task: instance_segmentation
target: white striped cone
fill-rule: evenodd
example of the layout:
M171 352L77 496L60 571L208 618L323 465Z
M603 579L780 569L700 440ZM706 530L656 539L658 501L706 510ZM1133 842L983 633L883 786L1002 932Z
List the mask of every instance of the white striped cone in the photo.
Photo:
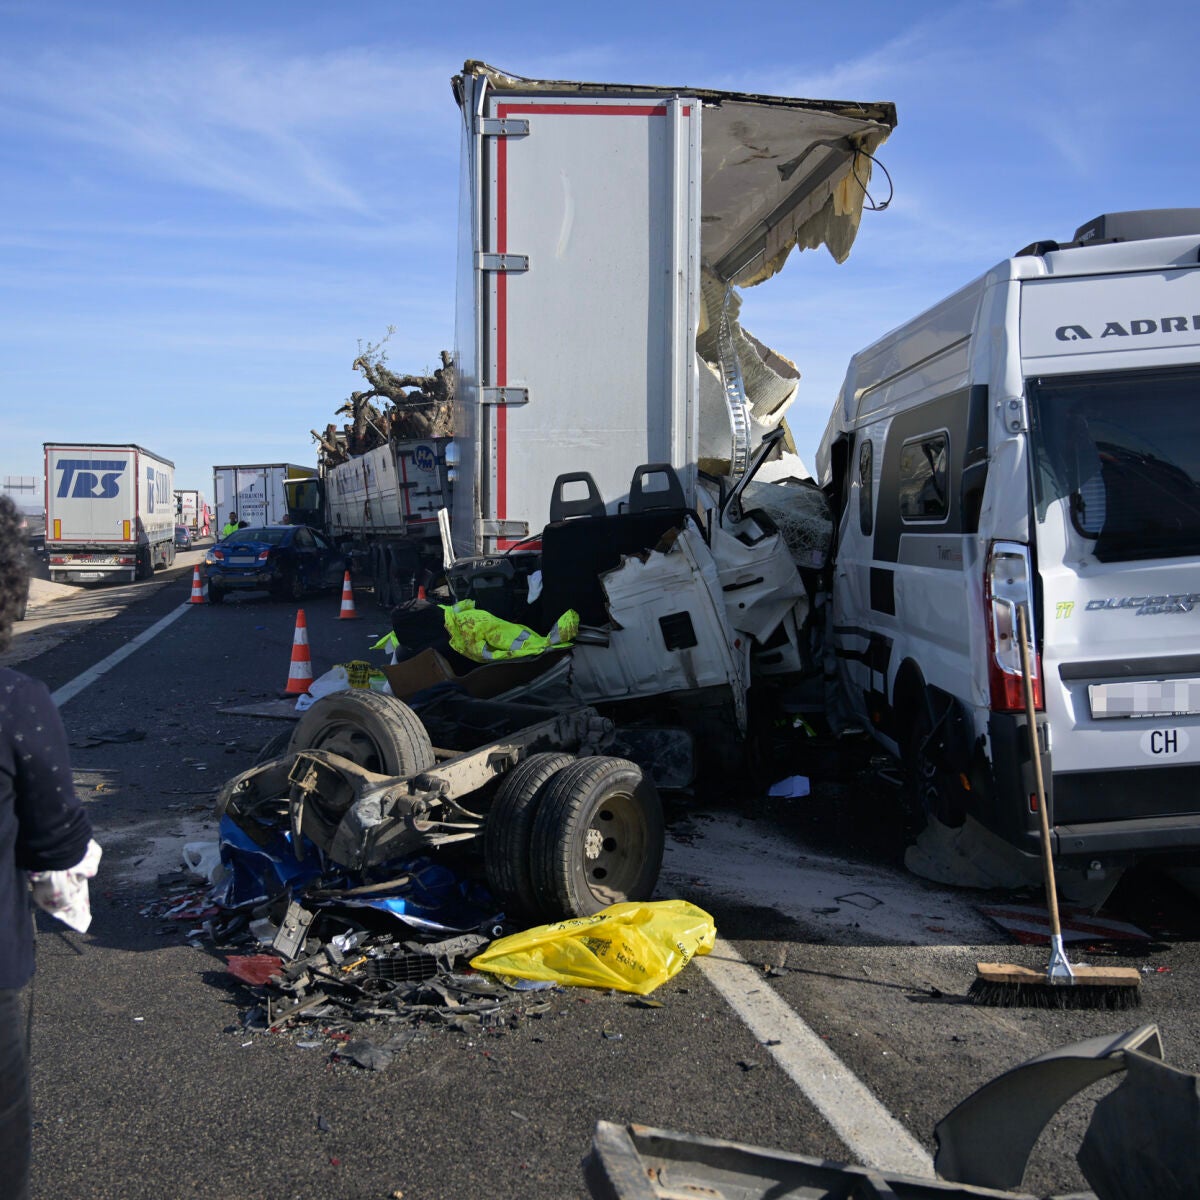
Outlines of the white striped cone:
M313 680L313 672L309 647L305 614L303 609L298 609L297 614L289 673L285 694L292 695L306 693Z
M199 564L194 566L191 595L189 601L190 604L204 604L205 600L201 581Z
M344 579L339 619L357 619L358 615L355 606L350 573L347 569Z

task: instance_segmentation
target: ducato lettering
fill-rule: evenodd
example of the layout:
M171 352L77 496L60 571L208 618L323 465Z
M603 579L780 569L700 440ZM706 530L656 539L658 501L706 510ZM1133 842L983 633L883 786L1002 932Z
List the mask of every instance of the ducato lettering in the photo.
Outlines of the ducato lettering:
M1085 611L1090 612L1105 610L1133 610L1136 616L1176 614L1192 612L1200 600L1200 593L1181 593L1172 595L1121 597L1091 600L1087 603Z
M116 497L119 493L119 481L127 465L126 460L59 459L55 468L63 473L56 494L57 498L105 499Z

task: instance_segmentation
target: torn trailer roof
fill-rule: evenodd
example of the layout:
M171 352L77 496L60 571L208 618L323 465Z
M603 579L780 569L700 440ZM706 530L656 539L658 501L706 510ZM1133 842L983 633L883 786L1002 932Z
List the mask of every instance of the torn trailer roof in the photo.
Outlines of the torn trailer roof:
M701 252L705 266L723 281L740 287L751 286L779 272L794 246L804 249L826 245L837 263L845 261L856 237L874 154L898 123L894 103L802 99L689 87L531 80L507 73L472 59L452 82L459 106L478 109L487 90L575 97L582 103L602 106L607 99L633 96L650 98L664 106L696 100L701 120Z

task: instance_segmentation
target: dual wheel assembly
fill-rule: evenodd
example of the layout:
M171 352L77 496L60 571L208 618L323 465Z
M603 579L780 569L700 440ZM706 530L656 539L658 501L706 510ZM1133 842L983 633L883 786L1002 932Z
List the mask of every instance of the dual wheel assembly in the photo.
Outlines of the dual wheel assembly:
M655 785L634 762L614 757L575 758L564 753L540 753L527 758L505 776L495 797L484 828L485 862L489 886L509 915L544 921L591 915L610 905L625 901L650 899L657 881L664 849L664 817Z

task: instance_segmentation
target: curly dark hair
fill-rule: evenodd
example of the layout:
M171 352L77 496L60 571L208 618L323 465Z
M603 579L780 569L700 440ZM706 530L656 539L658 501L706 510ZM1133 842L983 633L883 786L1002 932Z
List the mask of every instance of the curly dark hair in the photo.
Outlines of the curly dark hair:
M7 650L11 641L13 623L26 598L29 584L29 561L25 532L25 522L15 503L8 496L0 496L0 652Z

